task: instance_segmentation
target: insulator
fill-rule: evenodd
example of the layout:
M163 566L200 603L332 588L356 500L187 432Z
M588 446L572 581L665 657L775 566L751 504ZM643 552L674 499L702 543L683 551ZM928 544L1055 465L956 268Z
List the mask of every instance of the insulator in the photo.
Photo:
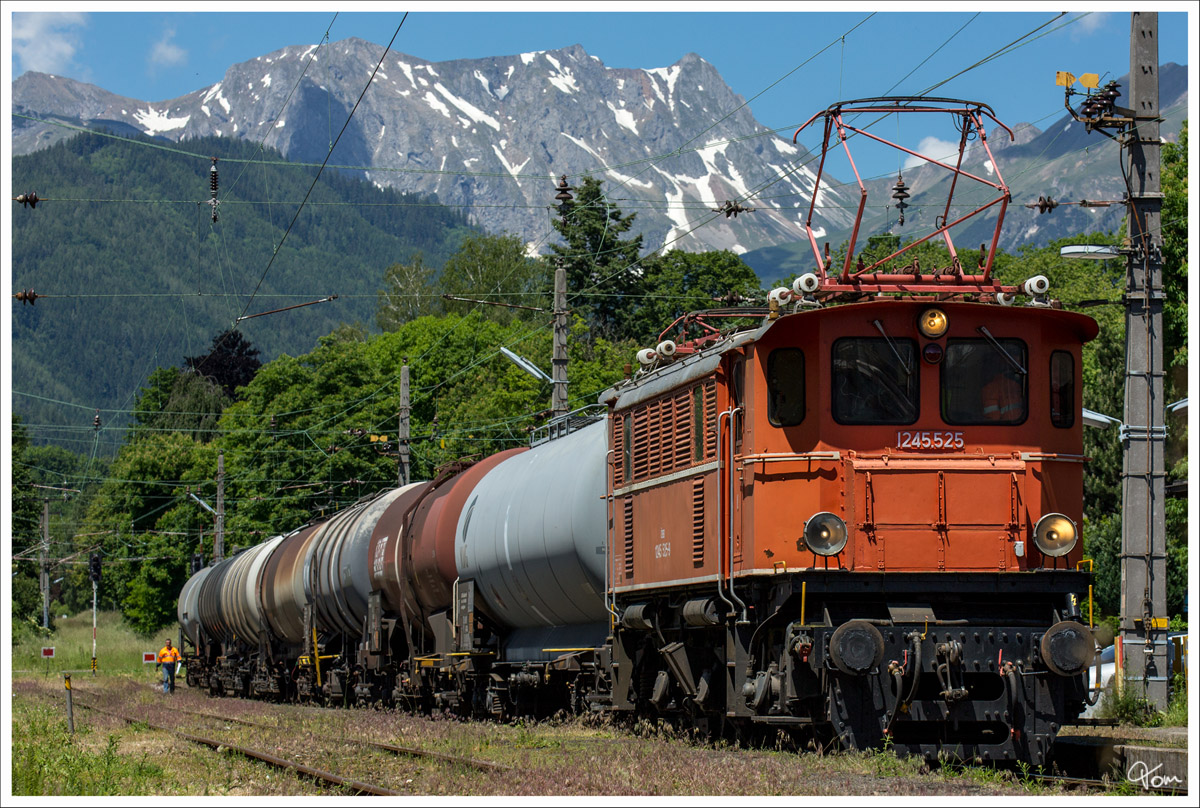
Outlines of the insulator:
M36 300L39 296L34 290L30 289L19 292L13 296L24 304L36 305Z
M93 421L93 425L94 429L98 431L101 427L101 420L98 409L95 409L95 415Z
M217 165L217 158L213 156L210 168L210 180L211 198L209 203L211 207L211 219L213 223L218 222L218 191L219 181Z
M1037 209L1040 215L1053 210L1060 204L1051 197L1039 196L1037 203L1027 207L1033 207Z
M25 194L18 195L15 199L15 201L20 202L24 208L25 207L36 208L36 204L40 199L35 191Z
M893 199L897 200L897 208L899 212L898 224L902 226L905 222L904 211L908 205L905 200L910 197L905 184L901 172L898 176L897 182L893 187Z
M567 204L573 200L573 196L570 192L571 190L566 181L566 174L561 176L558 187L558 193L555 197L559 204L559 210L565 214Z
M273 431L277 428L277 423L275 415L272 415L270 421L269 427Z

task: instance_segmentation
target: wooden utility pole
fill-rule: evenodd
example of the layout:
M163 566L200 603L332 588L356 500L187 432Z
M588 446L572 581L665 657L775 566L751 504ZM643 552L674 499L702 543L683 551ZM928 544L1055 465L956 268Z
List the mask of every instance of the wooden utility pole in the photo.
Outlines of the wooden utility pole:
M410 398L410 382L408 360L405 356L401 370L400 383L400 400L397 447L399 461L398 484L401 488L409 483L410 475L410 415L411 411Z
M568 331L568 311L566 305L566 272L561 254L558 259L554 279L554 318L553 339L552 384L553 389L552 410L555 417L565 416L569 412L567 371L568 357L567 345ZM563 174L557 188L556 198L565 236L566 219L573 196Z
M1129 154L1128 230L1130 241L1126 295L1126 370L1123 427L1122 608L1121 627L1126 675L1143 680L1146 698L1160 711L1168 708L1168 689L1165 506L1165 428L1162 327L1163 319L1159 91L1158 14L1154 12L1131 12L1130 103L1135 121L1124 133Z
M214 546L213 559L214 563L223 560L224 532L224 519L225 515L224 504L224 466L223 451L219 451L218 455L217 484Z

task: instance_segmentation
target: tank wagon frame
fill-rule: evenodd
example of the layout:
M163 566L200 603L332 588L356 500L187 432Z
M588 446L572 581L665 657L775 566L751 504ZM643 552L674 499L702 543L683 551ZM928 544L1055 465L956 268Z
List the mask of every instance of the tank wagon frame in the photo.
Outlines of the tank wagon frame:
M950 204L930 236L943 238L953 259L948 267L892 266L907 247L869 265L852 262L858 224L841 268L824 255L807 220L817 270L770 294L768 308L689 313L664 331L657 347L639 352L640 371L601 395L598 405L554 421L526 447L443 469L433 480L383 492L193 574L178 600L190 685L223 694L341 703L382 703L472 717L548 716L562 711L650 717L736 738L802 732L855 749L882 745L922 756L1046 763L1058 728L1076 718L1089 698L1085 679L1096 645L1078 605L1091 580L1081 567L1082 471L1081 346L1096 335L1096 322L1050 302L1044 277L1007 287L990 276L998 235L970 269L950 238ZM952 99L868 99L829 107L817 187L828 151L856 131L846 112L937 112L954 118L961 138L957 165L929 159L964 182L977 180L996 190L1001 220L1010 195L1000 175L984 180L962 169L967 141L978 138L986 151L986 106Z

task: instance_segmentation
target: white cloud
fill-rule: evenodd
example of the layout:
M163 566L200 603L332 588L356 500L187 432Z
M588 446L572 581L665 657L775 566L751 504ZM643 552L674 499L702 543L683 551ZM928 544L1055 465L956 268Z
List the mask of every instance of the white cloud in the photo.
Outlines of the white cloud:
M1075 41L1091 36L1108 22L1110 12L1093 12L1081 18L1071 26L1071 38Z
M176 31L172 28L165 31L162 38L153 45L147 60L151 67L166 67L183 64L187 59L187 51L177 45L172 41Z
M33 71L57 74L69 72L76 52L80 45L79 34L75 29L87 25L87 14L76 12L26 12L12 14L12 48L17 62L15 71L18 75L26 71Z
M937 138L932 136L928 136L921 140L915 151L919 152L925 156L945 162L950 158L956 158L958 151L958 143ZM927 161L910 155L904 162L903 167L907 169L926 164Z

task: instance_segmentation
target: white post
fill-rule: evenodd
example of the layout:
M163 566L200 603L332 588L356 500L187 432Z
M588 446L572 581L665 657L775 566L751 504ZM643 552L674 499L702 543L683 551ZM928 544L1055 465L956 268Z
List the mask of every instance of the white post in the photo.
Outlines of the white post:
M93 579L93 637L92 660L92 675L96 676L97 644L97 605L98 583Z

